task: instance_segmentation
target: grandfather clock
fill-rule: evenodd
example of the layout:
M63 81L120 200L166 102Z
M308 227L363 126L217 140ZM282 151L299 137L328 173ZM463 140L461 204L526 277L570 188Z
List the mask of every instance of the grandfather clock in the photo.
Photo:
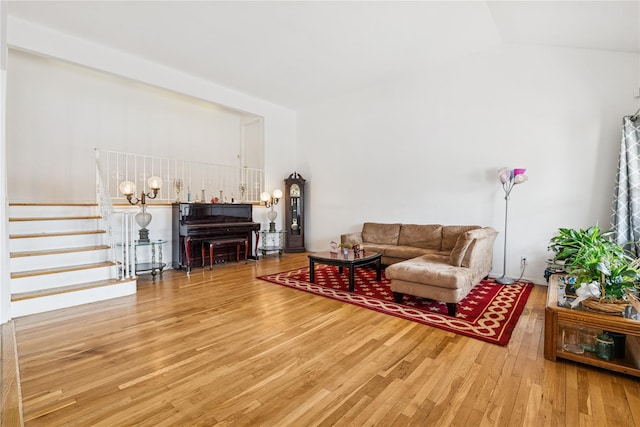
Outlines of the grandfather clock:
M304 237L304 230L305 226L304 215L304 196L305 190L304 186L305 182L304 178L295 171L285 181L284 201L285 219L284 228L285 226L285 239L284 252L305 252Z

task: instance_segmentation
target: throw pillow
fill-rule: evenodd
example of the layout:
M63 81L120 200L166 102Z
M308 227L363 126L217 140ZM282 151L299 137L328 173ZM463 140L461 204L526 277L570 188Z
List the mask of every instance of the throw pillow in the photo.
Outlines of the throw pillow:
M467 232L460 234L457 239L456 243L450 254L450 264L454 266L461 266L463 260L467 250L473 241L473 234L471 231L467 231Z
M456 243L459 236L464 233L473 229L478 229L482 227L475 225L449 225L442 228L442 234L441 251L450 251L454 248Z

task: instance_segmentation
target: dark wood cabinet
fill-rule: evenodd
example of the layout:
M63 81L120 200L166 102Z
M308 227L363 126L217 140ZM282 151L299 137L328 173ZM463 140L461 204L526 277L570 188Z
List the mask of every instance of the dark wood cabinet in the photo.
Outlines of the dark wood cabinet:
M285 220L284 225L285 238L284 247L284 252L303 252L306 250L304 241L305 227L305 179L295 171L285 180L284 203Z

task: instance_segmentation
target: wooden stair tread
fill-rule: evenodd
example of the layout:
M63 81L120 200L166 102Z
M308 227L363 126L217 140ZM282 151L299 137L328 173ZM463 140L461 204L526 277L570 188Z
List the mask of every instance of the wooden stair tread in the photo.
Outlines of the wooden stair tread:
M111 279L66 286L27 292L12 294L11 301L13 302L36 298L40 298L55 295L91 289L123 283L129 282L136 279L134 276L133 278L126 280Z
M48 237L73 236L77 235L98 234L103 234L107 232L104 230L86 230L88 231L66 232L45 233L23 234L19 234L9 235L9 239L29 238Z
M9 218L9 222L36 221L47 221L70 220L86 220L99 219L103 217L96 215L90 216L74 216L52 217L17 217Z
M11 279L15 279L49 274L63 273L65 272L85 270L89 269L107 267L116 265L116 263L108 261L103 262L70 266L55 268L36 270L25 271L19 272L15 272L11 273Z
M35 256L51 255L60 254L82 252L88 251L103 250L110 249L109 245L94 245L96 246L77 247L60 249L56 249L35 251L13 252L10 254L10 258L17 258Z

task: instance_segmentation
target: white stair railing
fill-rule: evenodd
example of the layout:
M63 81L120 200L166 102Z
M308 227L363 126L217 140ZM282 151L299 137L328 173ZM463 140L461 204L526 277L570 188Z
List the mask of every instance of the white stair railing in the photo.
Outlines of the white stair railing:
M100 211L100 228L105 230L107 242L106 243L109 247L109 261L116 263L117 259L115 251L116 241L113 230L113 219L114 209L108 191L107 191L102 177L105 175L105 171L101 170L100 162L96 161L96 195L97 201ZM118 271L116 270L115 275L120 278Z
M208 163L164 158L152 156L104 150L96 150L96 159L105 191L113 201L125 203L126 199L119 191L119 184L124 180L132 181L136 186L138 192L149 191L147 181L150 176L159 176L164 182L155 200L168 203L178 200L207 202L214 198L221 202L259 203L264 184L264 171L260 169L212 164Z
M117 212L120 214L121 240L122 243L119 246L121 253L119 258L122 260L119 279L126 280L136 276L135 271L134 238L135 240L134 223L134 216L133 212Z
M109 254L109 260L113 262L116 266L116 270L113 276L123 280L127 280L136 277L135 268L134 241L135 237L134 218L134 213L126 211L116 211L113 206L112 201L103 177L107 175L103 164L96 158L96 186L97 198L100 209L101 222L100 225L106 231L107 239L107 243L110 247Z

